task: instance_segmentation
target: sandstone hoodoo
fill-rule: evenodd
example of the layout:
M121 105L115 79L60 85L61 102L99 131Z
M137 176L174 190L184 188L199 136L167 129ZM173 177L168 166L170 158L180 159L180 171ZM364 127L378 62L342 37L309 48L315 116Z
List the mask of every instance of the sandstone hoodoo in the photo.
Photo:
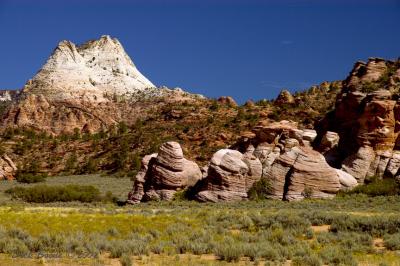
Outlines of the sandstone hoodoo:
M215 153L212 158L209 165L206 178L202 182L200 186L200 192L195 196L198 201L209 201L213 202L224 201L230 201L239 200L247 198L247 193L253 184L261 178L262 170L261 161L253 155L251 153L243 154L236 150L222 149Z
M269 198L289 200L296 200L306 198L328 198L332 197L339 191L348 189L354 187L357 183L354 178L344 173L340 170L332 167L327 163L323 155L313 149L311 145L316 137L316 132L309 129L300 130L295 122L287 121L283 121L271 123L264 121L254 128L254 134L253 138L248 136L238 143L238 149L243 151L254 150L253 154L261 161L263 169L262 177L268 182Z
M202 177L201 171L197 164L192 161L185 159L180 145L176 142L165 142L160 148L158 154L154 154L145 156L142 161L142 168L136 176L133 188L128 197L128 203L137 203L141 201L156 200L172 200L176 192L191 186L194 186Z
M253 129L253 132L244 132L241 139L230 149L221 149L213 155L207 167L204 168L204 178L202 179L198 167L195 163L187 161L186 165L179 143L169 142L162 145L158 154L148 155L143 158L142 169L137 175L133 190L129 195L129 202L133 203L153 199L163 199L170 200L177 189L195 185L195 199L202 202L235 201L247 199L249 191L255 183L261 179L265 179L267 197L274 199L289 200L297 200L307 198L332 198L341 190L347 190L355 187L357 183L355 178L342 170L331 167L325 159L324 155L313 149L312 145L317 135L315 131L308 129L302 130L298 128L297 123L290 121L273 122L263 121ZM334 143L329 147L333 149L337 143L334 132L330 132L326 139ZM330 150L325 146L326 151Z

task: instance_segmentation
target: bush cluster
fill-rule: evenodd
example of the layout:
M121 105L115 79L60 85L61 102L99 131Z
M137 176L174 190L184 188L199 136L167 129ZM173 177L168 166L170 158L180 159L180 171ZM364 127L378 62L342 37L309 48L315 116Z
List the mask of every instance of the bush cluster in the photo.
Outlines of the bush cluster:
M259 200L266 199L269 194L269 193L271 186L266 178L261 178L259 181L255 182L248 192L248 196L250 200Z
M361 185L356 187L352 190L344 193L347 194L365 194L369 196L389 196L400 195L400 187L399 183L397 183L395 179L391 178L384 179L370 178L372 179L370 183L369 184Z
M16 176L16 180L21 183L28 183L26 184L35 183L44 182L46 179L47 178L47 174L43 174L27 173L18 173Z
M27 188L23 187L16 187L6 190L6 193L10 194L13 198L20 199L27 202L38 203L61 202L77 201L82 202L93 202L101 200L100 191L96 188L92 186L75 185L57 186L37 185L32 187Z
M392 250L400 250L400 233L396 233L398 234L389 235L385 235L384 238L384 244L387 249Z

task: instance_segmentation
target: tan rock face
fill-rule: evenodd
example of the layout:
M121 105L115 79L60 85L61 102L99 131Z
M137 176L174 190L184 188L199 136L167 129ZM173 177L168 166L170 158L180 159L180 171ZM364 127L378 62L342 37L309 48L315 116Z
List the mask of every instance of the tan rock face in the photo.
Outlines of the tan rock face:
M342 165L342 169L356 178L360 184L366 179L375 176L381 178L385 176L392 177L398 176L397 159L395 155L400 148L399 142L400 118L400 107L395 90L399 84L379 81L382 76L387 76L387 79L393 81L397 70L393 70L395 63L373 58L367 63L357 63L347 79L337 99L335 111L327 116L321 123L318 131L321 138L319 150L328 156L327 160L336 165ZM334 158L325 152L333 147L336 142L335 137L329 137L329 130L337 132L340 139L337 146L337 153Z
M159 153L145 156L142 161L142 168L138 173L132 189L128 196L128 203L136 203L148 200L172 200L176 192L189 186L194 186L202 177L202 173L197 164L184 158L182 150L178 142L166 142L159 148Z
M275 101L275 103L280 104L290 104L295 102L295 100L291 93L287 90L282 90L278 96Z
M261 177L261 172L262 166L260 161L254 156L250 154L244 155L237 150L222 149L215 153L212 158L209 166L207 176L203 181L202 187L196 196L196 199L200 201L209 201L213 202L224 201L230 201L241 200L247 198L247 192L254 182L258 181Z
M238 106L236 102L232 97L228 96L223 96L219 97L217 101L222 104L234 107L234 106Z
M255 127L252 134L248 133L242 134L242 138L235 147L240 151L226 149L220 150L212 157L206 178L202 180L203 184L196 197L200 201L208 201L212 202L242 200L247 198L247 193L254 183L264 177L269 183L269 197L274 199L287 200L297 200L307 198L331 198L340 190L350 189L357 185L356 179L349 174L331 167L327 162L322 154L312 148L311 144L316 136L316 132L312 130L299 130L296 123L289 121L284 121L269 123L265 121ZM337 144L337 134L331 132L328 136L333 146Z
M147 179L151 179L150 178L147 174L150 163L152 165L155 161L156 156L157 158L157 153L153 154L144 156L141 162L141 167L140 171L136 174L134 185L132 189L129 193L128 196L128 200L127 202L131 204L139 203L142 199L144 195L145 191L144 190L144 186Z
M17 170L17 168L13 161L5 154L4 153L1 157L0 155L0 180L13 180L16 172Z
M335 169L329 166L322 155L308 147L297 147L280 155L274 162L271 167L264 169L264 175L266 179L270 181L271 189L270 197L275 199L294 200L304 199L305 197L316 198L332 198L341 188L339 177Z
M361 62L357 62L354 67L350 75L346 81L347 87L352 90L356 90L360 89L363 83L370 82L378 80L387 69L387 66L385 60L378 58L370 58L368 63Z

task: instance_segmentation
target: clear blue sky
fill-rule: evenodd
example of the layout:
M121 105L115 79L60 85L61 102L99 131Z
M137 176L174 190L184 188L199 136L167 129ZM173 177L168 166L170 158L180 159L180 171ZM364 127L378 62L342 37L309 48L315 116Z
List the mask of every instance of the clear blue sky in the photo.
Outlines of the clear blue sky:
M249 99L275 98L281 88L288 88L293 91L326 81L344 79L356 60L365 60L369 57L399 58L400 54L400 0L341 0L301 1L222 0L208 1L172 0L110 1L96 0L43 1L0 0L0 88L19 88L38 71L59 41L66 39L78 43L108 34L118 38L141 72L157 85L176 86L211 97L231 94L239 103Z

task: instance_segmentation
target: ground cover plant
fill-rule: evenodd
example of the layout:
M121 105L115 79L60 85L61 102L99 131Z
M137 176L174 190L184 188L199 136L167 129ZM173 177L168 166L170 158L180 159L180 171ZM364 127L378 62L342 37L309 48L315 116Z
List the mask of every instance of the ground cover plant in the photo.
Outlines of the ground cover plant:
M369 197L362 195L349 195L330 200L307 200L300 202L287 202L264 200L233 203L203 204L188 201L158 202L119 207L113 204L83 203L60 207L53 204L32 205L18 201L4 204L0 209L0 263L13 259L21 265L24 261L54 263L66 262L87 265L108 265L114 263L125 265L142 265L167 261L172 265L193 263L197 265L212 265L229 263L247 265L282 265L290 261L293 265L356 265L368 262L368 265L399 265L400 261L399 249L400 215L399 196L379 197Z

